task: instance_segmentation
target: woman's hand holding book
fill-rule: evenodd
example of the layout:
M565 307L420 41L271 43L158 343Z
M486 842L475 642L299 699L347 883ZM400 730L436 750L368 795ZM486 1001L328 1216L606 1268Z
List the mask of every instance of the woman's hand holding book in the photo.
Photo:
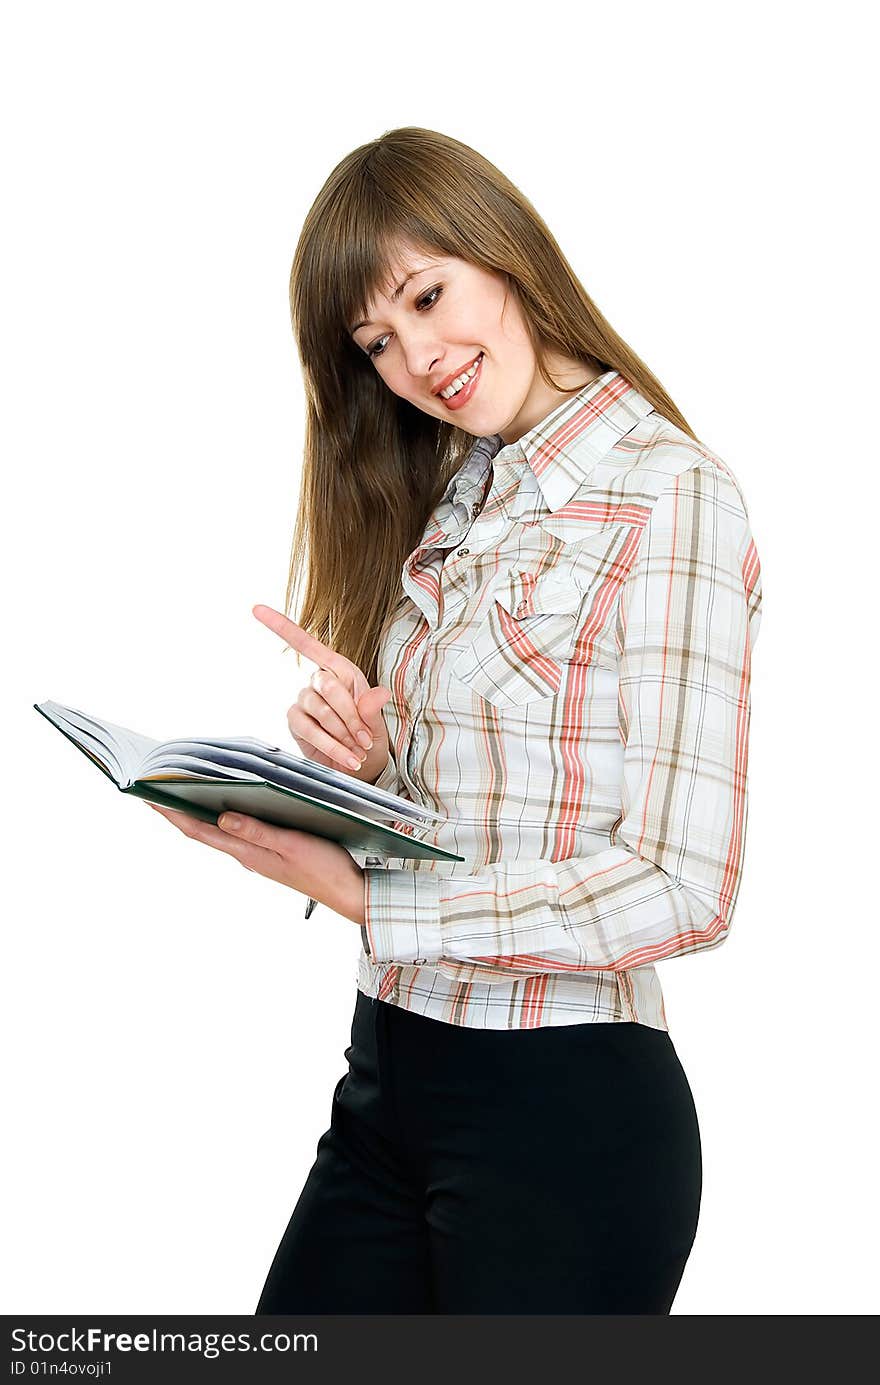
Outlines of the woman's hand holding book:
M186 836L234 857L245 868L291 888L310 899L322 902L336 913L363 927L365 921L363 872L346 849L334 842L296 829L282 828L242 814L225 812L219 818L216 826L199 820L187 813L149 802L148 807L165 817Z

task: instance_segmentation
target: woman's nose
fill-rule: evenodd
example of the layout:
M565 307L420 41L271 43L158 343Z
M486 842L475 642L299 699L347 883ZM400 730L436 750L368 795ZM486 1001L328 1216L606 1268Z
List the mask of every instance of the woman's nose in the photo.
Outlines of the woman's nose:
M442 352L436 342L428 343L416 339L402 343L405 364L408 372L415 382L423 384L426 379L434 378L438 372L438 364L442 357Z

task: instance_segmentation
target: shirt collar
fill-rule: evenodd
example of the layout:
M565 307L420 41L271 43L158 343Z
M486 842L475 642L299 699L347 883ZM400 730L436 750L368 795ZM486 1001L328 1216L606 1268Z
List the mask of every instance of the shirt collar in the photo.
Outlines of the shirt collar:
M613 446L655 408L652 403L615 369L609 369L558 405L514 443L504 444L500 433L477 438L435 510L424 543L432 546L446 536L466 531L484 500L489 467L494 467L493 488L507 489L519 473L521 484L509 512L511 518L522 519L525 513L534 511L539 490L547 525L553 529L558 522L567 534L565 517L554 520Z
M655 407L615 369L605 372L559 405L515 443L499 449L496 458L510 450L523 456L539 486L549 513L553 514L565 506L594 469L621 438L633 430Z

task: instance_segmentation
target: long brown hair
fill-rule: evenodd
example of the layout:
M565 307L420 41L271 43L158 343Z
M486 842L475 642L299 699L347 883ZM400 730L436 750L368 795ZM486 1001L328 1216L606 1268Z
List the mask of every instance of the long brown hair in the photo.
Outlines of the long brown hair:
M334 168L308 212L294 256L290 279L291 319L304 379L307 411L301 493L292 544L285 610L305 579L307 590L296 622L356 664L374 686L380 633L385 619L402 597L401 568L421 537L429 517L475 440L471 434L420 410L391 391L350 335L350 324L366 316L370 299L387 277L391 248L405 239L432 255L447 254L504 276L520 306L544 382L558 389L545 364L549 350L602 370L616 369L668 419L695 439L695 435L661 384L606 320L582 286L545 223L525 196L489 161L467 145L436 131L409 126L392 130L352 151Z

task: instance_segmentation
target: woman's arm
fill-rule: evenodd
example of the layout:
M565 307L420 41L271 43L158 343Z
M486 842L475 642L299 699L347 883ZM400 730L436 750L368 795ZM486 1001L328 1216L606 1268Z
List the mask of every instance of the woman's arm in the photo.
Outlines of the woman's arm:
M432 871L364 869L365 934L372 960L414 964L449 959L484 966L492 976L627 969L714 947L727 937L739 889L745 840L751 655L762 613L760 565L738 489L717 464L701 463L673 479L657 501L620 594L618 723L624 751L620 817L605 849L589 856L558 861L521 859L493 864L468 877L443 877Z

